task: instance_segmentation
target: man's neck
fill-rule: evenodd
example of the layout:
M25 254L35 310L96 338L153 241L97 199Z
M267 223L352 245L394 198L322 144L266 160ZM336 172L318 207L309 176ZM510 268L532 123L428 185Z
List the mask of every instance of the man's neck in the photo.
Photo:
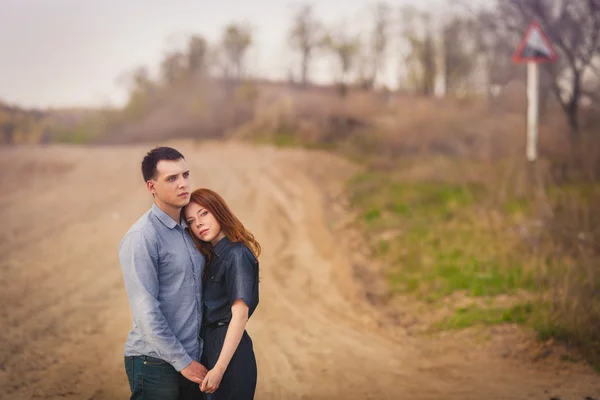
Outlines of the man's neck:
M170 217L178 224L180 223L181 219L181 208L174 207L164 203L159 200L155 198L155 204Z

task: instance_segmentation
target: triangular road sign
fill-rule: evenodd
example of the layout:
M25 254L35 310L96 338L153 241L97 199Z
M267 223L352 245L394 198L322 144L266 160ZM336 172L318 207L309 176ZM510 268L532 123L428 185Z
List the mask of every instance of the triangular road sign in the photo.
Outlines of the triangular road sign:
M558 57L548 37L544 33L541 27L534 21L529 27L520 44L513 56L513 60L517 63L528 62L544 62L553 61Z

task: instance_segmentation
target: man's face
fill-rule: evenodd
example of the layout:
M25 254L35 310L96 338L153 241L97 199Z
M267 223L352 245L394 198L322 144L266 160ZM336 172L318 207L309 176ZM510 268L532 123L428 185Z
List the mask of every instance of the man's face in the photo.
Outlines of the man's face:
M157 165L157 170L155 178L148 181L147 186L149 191L154 194L155 199L167 205L177 208L181 208L188 204L190 200L189 183L189 171L185 159L181 159L174 161L160 160Z

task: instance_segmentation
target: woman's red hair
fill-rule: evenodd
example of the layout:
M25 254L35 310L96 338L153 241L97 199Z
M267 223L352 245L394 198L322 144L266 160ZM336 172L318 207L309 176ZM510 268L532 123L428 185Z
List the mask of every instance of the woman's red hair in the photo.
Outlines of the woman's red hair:
M200 188L192 192L190 198L190 202L196 203L210 212L220 224L222 232L233 242L243 242L253 253L258 258L261 252L260 244L256 240L251 232L248 231L237 217L232 212L222 197L214 191L204 188ZM212 261L215 255L211 244L200 240L190 230L191 236L196 246L200 251L207 258L207 262Z

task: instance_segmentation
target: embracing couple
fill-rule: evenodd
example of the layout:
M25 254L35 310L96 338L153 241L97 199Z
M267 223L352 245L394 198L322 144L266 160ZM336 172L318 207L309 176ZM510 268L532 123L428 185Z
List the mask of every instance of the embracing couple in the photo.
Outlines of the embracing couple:
M133 318L133 325L125 346L125 368L133 400L253 399L257 380L257 366L251 339L244 328L259 302L258 280L260 245L231 211L220 195L208 189L198 189L191 192L188 184L190 172L183 154L170 147L156 147L144 157L141 168L144 181L154 200L151 208L130 228L121 241L119 255L125 285Z

